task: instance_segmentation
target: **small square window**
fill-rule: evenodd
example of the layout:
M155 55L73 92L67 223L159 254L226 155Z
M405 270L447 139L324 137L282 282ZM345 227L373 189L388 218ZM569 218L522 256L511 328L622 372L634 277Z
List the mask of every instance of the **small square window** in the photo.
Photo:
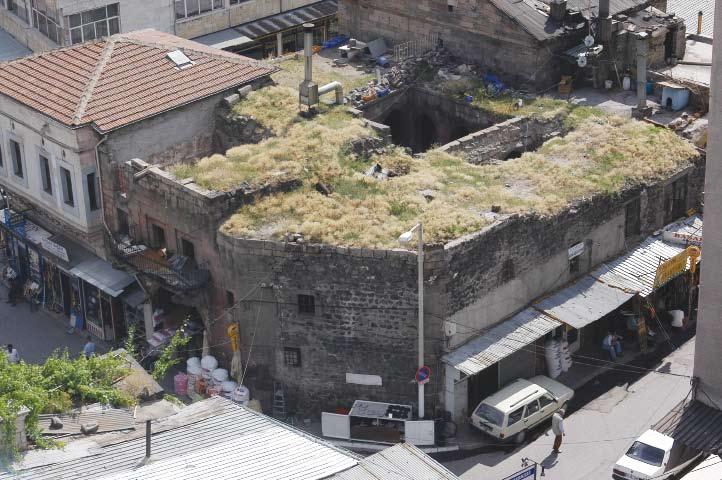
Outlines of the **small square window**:
M285 347L284 350L284 361L286 366L295 367L301 367L301 352L299 348L295 348Z
M91 211L95 211L99 209L97 186L96 173L90 173L86 175L86 180L88 192L88 197L89 207Z
M155 248L165 248L166 246L165 234L165 230L158 225L154 224L152 226L152 231L153 241Z
M308 295L298 294L298 301L299 313L315 314L315 297L312 295Z
M626 205L625 214L625 237L627 237L640 234L640 200L637 198Z
M22 151L20 144L14 140L10 140L10 146L13 165L13 170L15 175L21 178L24 178Z
M229 309L235 305L235 297L234 293L230 291L226 291L226 305Z
M189 258L194 260L195 258L195 251L194 244L190 241L182 237L181 242L182 254Z
M66 205L73 207L74 205L74 198L72 180L72 173L67 169L62 167L60 168L63 188L63 200Z
M49 159L44 155L40 155L40 162L42 182L42 187L44 192L48 194L52 195L52 179L51 175Z

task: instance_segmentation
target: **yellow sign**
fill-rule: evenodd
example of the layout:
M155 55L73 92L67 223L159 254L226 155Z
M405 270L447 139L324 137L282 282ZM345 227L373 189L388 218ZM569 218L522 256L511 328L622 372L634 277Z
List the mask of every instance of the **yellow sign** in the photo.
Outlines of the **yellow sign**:
M689 254L687 250L684 250L677 255L659 265L656 274L653 288L656 289L665 284L680 274L686 271L689 258Z

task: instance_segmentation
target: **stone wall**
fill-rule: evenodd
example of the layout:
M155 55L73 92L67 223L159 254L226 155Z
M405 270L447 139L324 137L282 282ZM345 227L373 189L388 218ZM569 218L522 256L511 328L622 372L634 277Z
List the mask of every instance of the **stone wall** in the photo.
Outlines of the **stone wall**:
M520 156L523 152L535 150L550 138L566 134L563 116L557 116L552 118L539 118L517 117L470 134L442 146L440 150L453 154L460 154L469 162L475 164L481 164Z

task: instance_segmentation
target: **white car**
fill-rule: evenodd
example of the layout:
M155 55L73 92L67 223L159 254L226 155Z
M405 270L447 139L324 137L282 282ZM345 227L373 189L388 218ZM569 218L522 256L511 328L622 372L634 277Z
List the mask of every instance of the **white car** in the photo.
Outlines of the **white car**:
M646 430L632 445L626 453L617 462L613 468L612 475L613 480L643 480L650 479L661 480L670 478L683 471L701 457L702 452L685 446L671 437L654 430Z
M518 379L482 401L473 412L470 419L472 425L488 435L502 440L511 439L518 443L523 442L527 431L552 416L554 412L565 406L573 396L573 390L545 376L538 376L528 380Z

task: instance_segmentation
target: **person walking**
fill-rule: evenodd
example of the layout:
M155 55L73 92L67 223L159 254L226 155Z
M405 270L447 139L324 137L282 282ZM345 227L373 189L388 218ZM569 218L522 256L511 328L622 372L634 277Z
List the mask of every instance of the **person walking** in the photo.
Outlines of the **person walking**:
M20 358L18 350L14 348L12 344L8 344L7 347L7 351L6 353L8 360L9 363L17 364L20 360Z
M565 409L559 409L552 417L552 430L555 436L555 439L553 447L552 453L557 454L561 453L560 449L562 442L562 437L565 436L563 421L563 418L565 413Z
M89 358L95 354L96 345L95 344L92 340L92 338L89 334L86 338L86 344L84 345L83 352L86 358Z

